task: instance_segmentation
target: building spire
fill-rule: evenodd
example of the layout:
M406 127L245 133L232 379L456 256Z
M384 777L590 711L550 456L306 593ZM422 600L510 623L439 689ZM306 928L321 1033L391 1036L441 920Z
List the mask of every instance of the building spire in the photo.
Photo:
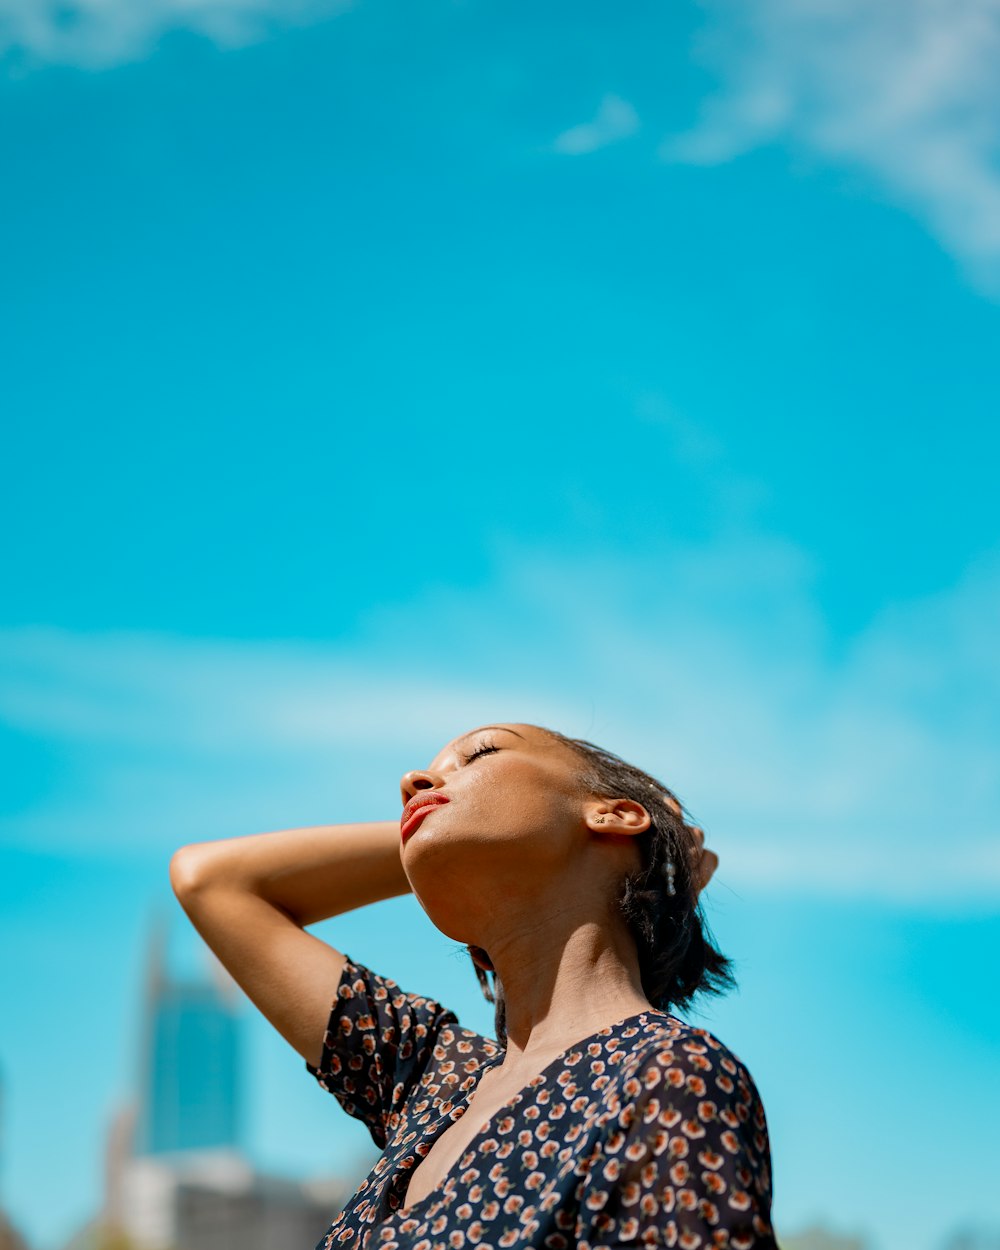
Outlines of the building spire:
M236 996L231 982L218 965L196 978L173 976L168 959L168 927L162 912L156 912L151 926L146 977L146 997L139 1063L138 1102L134 1150L138 1156L157 1156L207 1150L238 1151L241 1123L241 1043Z
M152 1001L164 992L169 982L169 975L167 959L169 928L167 918L163 909L159 907L153 912L147 957L146 990L147 1001Z

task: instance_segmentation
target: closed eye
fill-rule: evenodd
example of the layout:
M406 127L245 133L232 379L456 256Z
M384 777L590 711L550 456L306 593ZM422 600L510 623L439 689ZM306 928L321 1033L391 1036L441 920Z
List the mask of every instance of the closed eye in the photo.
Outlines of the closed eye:
M472 752L465 756L464 763L469 764L479 757L497 752L501 749L491 742L484 742Z

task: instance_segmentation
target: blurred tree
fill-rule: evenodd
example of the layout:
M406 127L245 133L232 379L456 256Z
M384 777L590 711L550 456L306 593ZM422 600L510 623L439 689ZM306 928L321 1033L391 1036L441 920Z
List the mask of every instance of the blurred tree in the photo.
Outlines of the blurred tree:
M4 1212L0 1211L0 1250L28 1250L27 1243L21 1236L10 1222Z
M126 1234L123 1230L112 1225L102 1225L97 1229L97 1234L93 1243L92 1250L135 1250L135 1244Z
M957 1230L948 1237L943 1245L942 1250L1000 1250L1000 1229L989 1229L982 1227L977 1228L967 1227Z
M102 1219L98 1218L88 1222L74 1234L64 1246L62 1250L138 1250L134 1242L117 1226Z

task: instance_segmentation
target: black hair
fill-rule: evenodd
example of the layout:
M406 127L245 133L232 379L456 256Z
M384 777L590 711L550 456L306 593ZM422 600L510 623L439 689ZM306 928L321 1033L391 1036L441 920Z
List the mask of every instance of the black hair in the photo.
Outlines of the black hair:
M606 798L626 798L641 804L651 816L650 828L637 837L641 866L624 878L618 901L622 916L636 942L643 991L653 1007L663 1011L687 1006L698 993L722 993L736 984L730 961L717 948L698 900L699 886L696 876L700 848L692 825L686 821L683 806L669 788L647 773L593 743L544 729L546 735L572 750L581 762L580 783L591 794ZM504 993L486 951L469 947L476 973L487 1000L495 1004L497 1038L506 1044Z

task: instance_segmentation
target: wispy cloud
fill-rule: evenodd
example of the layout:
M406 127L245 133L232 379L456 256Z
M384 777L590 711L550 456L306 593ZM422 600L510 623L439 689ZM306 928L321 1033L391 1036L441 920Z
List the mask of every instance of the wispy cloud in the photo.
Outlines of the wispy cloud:
M639 129L640 120L636 111L629 102L614 94L606 94L603 99L596 115L592 121L576 125L559 134L552 144L556 152L567 155L585 155L591 153L628 137Z
M704 58L721 76L721 91L707 102L700 123L688 134L667 140L662 149L667 159L708 164L726 161L760 144L782 140L868 174L890 198L916 215L983 288L1000 295L1000 14L1000 0L750 0L744 5L707 0L710 23L701 46Z
M130 62L148 55L162 36L180 30L195 32L226 48L250 44L277 27L314 20L349 7L350 0L142 0L141 4L130 0L0 0L0 63L16 73L40 65L64 65L93 70Z
M0 635L0 715L14 727L63 745L73 757L75 778L45 802L0 825L7 842L125 849L139 838L165 850L185 839L332 818L372 818L395 810L397 776L457 732L496 717L537 720L608 743L672 782L708 827L723 856L723 882L738 887L936 901L1000 897L1000 711L1000 665L993 640L1000 613L1000 562L983 562L946 594L887 610L844 654L834 656L811 590L810 563L790 544L758 535L644 558L575 565L537 553L515 552L494 586L470 596L440 591L373 621L367 641L351 647L200 641L142 635L99 636L24 629Z

